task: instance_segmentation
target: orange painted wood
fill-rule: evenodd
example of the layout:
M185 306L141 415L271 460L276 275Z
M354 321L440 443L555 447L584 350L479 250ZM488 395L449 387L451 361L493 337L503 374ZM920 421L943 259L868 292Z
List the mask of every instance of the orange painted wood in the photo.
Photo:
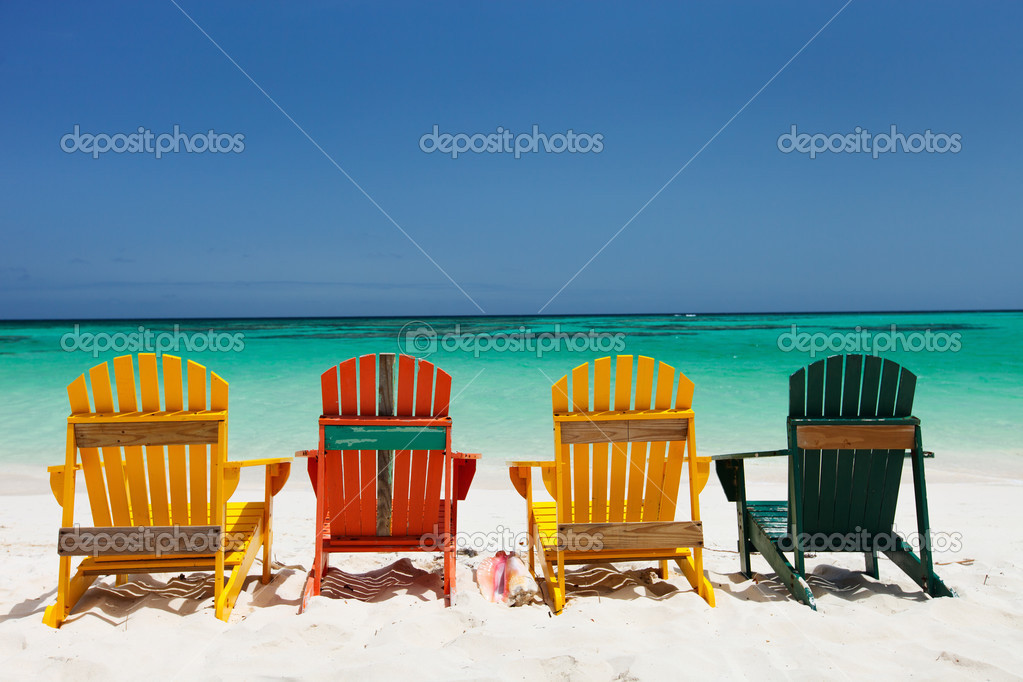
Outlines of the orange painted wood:
M413 416L414 412L415 384L415 360L411 356L400 355L398 359L398 385L395 406L395 416Z
M326 499L325 509L327 516L326 523L330 528L332 534L343 535L348 533L344 511L344 473L342 468L343 454L338 451L329 451L323 454L325 467L325 475L323 483L323 487Z
M408 534L413 535L422 534L427 483L428 451L411 451L411 467L410 490L408 504Z
M433 525L438 516L439 507L441 499L441 491L444 474L445 455L444 451L429 451L429 461L427 467L427 482L423 512L423 522L420 533L429 533L434 531Z
M340 515L345 534L352 535L358 535L361 528L360 519L361 511L359 493L360 488L359 467L359 451L343 451L341 457L342 462L341 466L343 482L343 503L335 513ZM333 483L327 482L328 486Z
M451 377L427 361L399 354L396 365L373 354L343 361L337 368L337 410L333 410L334 368L320 375L324 409L319 421L321 449L315 462L323 461L323 472L310 470L310 477L319 496L316 514L323 514L315 555L323 560L329 552L362 551L432 550L445 552L445 595L454 584L454 542L431 534L456 529L455 501L464 498L475 471L475 460L453 461L449 433L446 437L447 449L428 451L322 451L329 434L324 430L333 426L382 427L450 428ZM380 382L389 380L393 374L394 396ZM380 514L389 505L389 513Z
M417 378L415 409L415 416L430 416L433 412L432 400L434 369L434 365L424 360L420 360Z
M376 450L359 450L359 456L360 474L358 495L359 503L359 535L376 535L376 488L377 473Z
M411 451L395 451L394 468L393 494L391 535L405 535L408 528L411 469Z
M322 415L339 415L338 366L333 366L321 375Z
M451 376L439 369L436 371L434 405L432 416L447 416L449 413L449 408L451 388Z
M364 355L359 358L359 414L365 416L377 416L377 408L376 355Z
M352 358L343 362L339 366L339 382L340 414L345 415L359 415L358 404L357 381L357 358Z

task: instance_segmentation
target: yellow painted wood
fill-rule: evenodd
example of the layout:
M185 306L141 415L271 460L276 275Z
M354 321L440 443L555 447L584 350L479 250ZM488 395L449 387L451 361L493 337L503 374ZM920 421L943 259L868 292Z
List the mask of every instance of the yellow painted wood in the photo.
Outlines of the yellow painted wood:
M615 391L614 410L631 410L633 355L618 355L616 359Z
M642 521L661 521L660 509L663 495L665 460L668 442L663 441L650 442L646 483L646 489L644 495Z
M553 417L554 421L563 423L576 422L594 422L627 420L632 421L658 421L669 418L682 419L689 417L693 413L691 409L670 409L668 410L614 410L598 412L594 411L585 412L555 413Z
M208 471L209 465L207 457L207 446L199 445L189 445L188 449L189 497L189 523L194 526L208 523L208 500L207 496L208 484Z
M113 359L118 405L118 412L125 413L138 411L138 403L136 398L133 356L127 355Z
M607 504L609 484L608 480L609 464L609 445L605 443L600 443L591 445L592 459L592 503L591 520L599 522L608 521L608 508ZM611 357L605 357L594 360L593 411L606 411L611 409Z
M626 486L628 468L627 443L611 443L610 448L610 466L609 477L610 481L608 503L608 522L621 522L625 520L625 508Z
M68 418L66 462L62 467L51 467L51 488L63 509L62 525L74 526L74 473L82 468L95 525L127 527L212 524L236 536L216 554L193 557L173 556L85 557L74 574L70 556L60 557L56 603L45 609L44 623L58 628L85 591L98 575L115 575L120 585L130 573L211 570L215 573L215 601L217 616L227 619L255 556L262 550L264 563L261 579L266 583L270 576L270 546L272 535L272 498L282 487L290 474L291 457L227 463L227 420L228 384L212 372L208 395L206 384L206 367L190 361L187 366L187 409L180 358L163 356L163 412L160 403L159 360L151 354L139 355L137 376L131 355L113 359L114 386L110 381L110 366L103 362L84 374L67 386L72 413ZM237 484L239 467L255 464L266 467L263 503L224 503ZM206 428L197 422L216 424L208 455L206 445L184 445L173 441L197 442L193 434ZM222 576L227 570L232 572L226 583ZM90 411L90 388L95 409Z
M181 360L178 356L162 355L162 363L164 386L164 397L165 403L164 408L168 413L183 410L183 389Z
M635 402L634 409L639 410L646 410L650 409L651 405L653 385L653 376L655 363L652 358L644 356L639 356L638 363L636 381Z
M608 480L609 458L609 445L605 443L597 443L590 446L574 446L578 447L590 447L592 451L592 467L591 471L592 485L591 499L592 503L591 520L597 522L603 522L608 520Z
M576 445L566 448L573 454L570 461L567 457L564 461L567 465L571 460L572 498L561 498L565 504L569 505L569 518L577 522L587 521L589 512L590 484L589 478L590 466L590 448L586 445ZM590 399L589 380L589 364L583 364L573 369L572 376L572 411L588 411Z
M215 373L211 372L211 391L210 410L227 410L228 400L228 383Z
M568 390L568 376L563 377L552 386L552 402L555 413L565 413L569 411Z
M114 408L109 379L109 373L107 363L104 362L90 369L89 376L96 413L110 414L114 412Z
M610 371L611 357L603 357L594 361L594 390L593 411L606 411L611 409L610 401L611 383L611 375Z
M87 448L79 450L93 521L98 525L113 525L99 450L95 448Z
M670 409L675 383L675 368L661 361L658 365L657 380L654 403L654 409L661 410Z
M660 521L674 521L677 504L678 492L684 460L685 442L674 441L668 443L668 451L664 469L664 476L661 488L662 493L660 504Z
M187 467L187 454L185 446L173 445L168 447L168 465L171 514L171 520L173 524L189 525Z
M692 407L694 391L694 384L682 372L678 372L678 385L675 409L688 409Z
M139 385L141 397L141 408L143 412L159 412L161 408L160 401L160 392L157 360L154 353L139 354Z
M106 447L100 449L103 471L109 500L111 520L114 525L132 525L128 501L127 483L123 466L121 447ZM95 412L99 413L110 414L115 412L111 388L108 364L104 362L89 371Z
M572 374L572 404L571 411L589 411L590 394L588 381L589 373L589 364L582 364L573 369Z
M530 477L525 467L539 462L512 463L511 481L527 501L527 526L530 530L530 571L538 554L542 565L547 596L556 614L562 608L566 594L565 565L608 561L657 560L662 577L668 574L667 560L675 560L700 596L713 606L713 590L703 572L701 541L694 529L700 529L698 496L710 467L695 456L692 381L669 365L641 355L633 366L633 355L616 356L612 391L611 357L594 360L591 385L588 365L580 365L571 371L572 395L568 395L569 376L564 376L551 387L556 457L554 469L543 467L544 483L555 502L534 502ZM584 528L596 523L621 539L617 547L596 551L574 550L558 544L558 526ZM674 521L687 452L693 455L687 475L692 521ZM675 537L680 547L644 547L672 541Z
M151 510L151 517L153 525L171 525L170 508L168 496L168 484L166 462L166 449L162 446L146 446L145 450L149 479L149 486Z
M132 525L149 525L151 521L145 458L142 446L131 446L125 448L125 472L127 477L131 510Z
M204 525L209 521L208 504L208 475L209 463L207 457L207 445L189 445L189 522L193 525ZM205 410L207 406L206 381L206 371L203 366L190 360L187 363L188 411Z
M88 413L91 411L89 402L88 391L84 373L74 380L68 387L68 395L72 414L77 414Z
M629 464L627 498L625 522L640 522L642 518L643 497L646 478L646 463L648 446L648 442L631 442L629 446Z

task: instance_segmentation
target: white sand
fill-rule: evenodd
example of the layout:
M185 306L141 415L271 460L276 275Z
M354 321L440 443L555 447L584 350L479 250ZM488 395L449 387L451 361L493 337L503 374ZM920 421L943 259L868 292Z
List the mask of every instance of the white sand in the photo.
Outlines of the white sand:
M277 500L275 559L283 566L269 586L250 577L229 624L213 618L211 584L198 574L180 581L170 576L141 577L117 589L108 577L95 583L60 631L41 624L43 609L53 600L57 568L55 545L60 510L40 479L19 481L20 494L0 495L0 678L17 679L39 676L80 679L273 677L351 679L658 679L698 675L783 678L854 677L878 672L893 677L1007 679L1023 675L1023 538L1014 517L1023 482L973 477L944 472L937 461L928 465L933 530L961 534L962 550L936 554L939 563L973 559L973 565L938 565L938 573L961 598L929 600L887 560L882 558L880 582L864 576L861 555L824 554L808 561L809 581L820 606L816 613L789 598L761 557L754 557L758 580L744 580L737 572L734 513L713 476L702 498L710 578L716 589L717 608L711 609L692 592L677 568L668 582L652 579L643 564L619 565L632 571L626 576L601 568L578 568L578 579L593 586L573 592L563 614L553 618L544 604L512 608L485 602L474 583L472 567L483 557L459 556L456 605L443 607L439 555L333 555L332 565L346 571L328 584L338 598L316 597L304 615L296 612L311 554L313 498L303 471L297 471ZM462 532L489 532L500 526L523 532L525 503L492 470L480 477L460 511ZM752 500L784 497L780 470L760 467L750 491ZM914 529L910 488L900 498L899 529ZM369 601L338 597L344 582L370 597ZM235 499L257 496L240 489Z

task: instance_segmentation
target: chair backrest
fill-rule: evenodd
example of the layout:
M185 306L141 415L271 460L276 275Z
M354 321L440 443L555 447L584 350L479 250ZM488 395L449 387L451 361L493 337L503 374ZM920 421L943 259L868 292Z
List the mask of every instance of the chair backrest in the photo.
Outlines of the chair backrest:
M854 533L857 528L876 534L889 533L892 528L906 449L803 449L797 446L794 428L789 428L789 446L798 462L790 462L790 492L798 485L802 495L801 518L802 533ZM837 355L815 362L790 376L790 419L851 419L910 418L917 376L892 361L864 355ZM794 472L798 468L802 474L797 481Z
M139 354L137 375L131 354L113 358L113 385L107 361L93 367L87 374L80 375L67 387L72 412L68 419L69 458L79 455L94 523L99 526L202 525L213 523L213 484L226 456L227 382L211 371L207 390L207 368L189 360L184 374L179 356Z
M364 536L380 535L419 536L437 530L447 459L450 455L450 422L448 415L451 387L451 376L427 361L404 355L384 354L370 354L344 361L321 374L323 412L320 423L325 472L325 512L333 535ZM389 506L389 523L385 517Z
M618 355L612 372L612 358L606 357L579 366L552 385L556 451L556 477L561 482L547 487L558 502L558 523L666 521L674 520L687 442L693 455L693 382L675 368L646 356Z

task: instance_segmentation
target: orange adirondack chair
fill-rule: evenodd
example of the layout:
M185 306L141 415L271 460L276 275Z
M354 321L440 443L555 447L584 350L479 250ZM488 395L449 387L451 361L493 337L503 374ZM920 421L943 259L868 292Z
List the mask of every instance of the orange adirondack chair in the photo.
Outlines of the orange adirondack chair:
M72 413L67 419L66 464L49 467L51 490L64 511L58 540L59 574L56 602L45 610L44 623L59 628L96 577L113 574L120 585L128 574L212 571L215 579L215 616L227 621L254 558L262 550L262 583L269 583L272 534L272 499L288 479L292 457L229 462L227 456L228 383L211 371L207 393L207 368L188 360L185 391L180 357L139 353L137 375L131 354L113 359L117 408L106 361L89 370L92 404L84 373L67 387ZM265 498L258 502L229 502L239 483L240 467L265 465ZM94 527L84 528L75 523L77 470L82 470ZM83 555L74 573L71 559ZM222 574L231 571L226 583Z
M444 554L444 592L446 605L450 605L455 583L455 539L457 531L457 502L465 498L475 472L478 454L456 453L451 448L451 419L448 413L452 378L429 362L408 356L391 354L368 355L344 361L321 374L322 400L318 449L295 453L308 458L308 473L317 497L315 558L303 596L302 611L310 596L319 595L331 552L387 552L438 551Z

